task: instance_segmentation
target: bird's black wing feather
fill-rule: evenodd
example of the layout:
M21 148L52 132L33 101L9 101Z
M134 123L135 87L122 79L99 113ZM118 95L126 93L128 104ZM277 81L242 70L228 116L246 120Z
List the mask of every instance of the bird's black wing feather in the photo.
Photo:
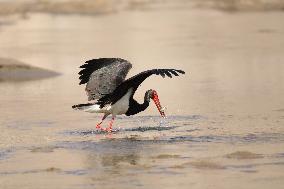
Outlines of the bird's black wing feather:
M154 74L157 75L161 75L163 77L167 76L168 77L172 78L172 74L174 76L178 76L178 73L185 74L185 72L181 70L171 69L151 69L153 70L148 70L140 73L128 79L121 84L123 84L131 86L136 90L143 81L150 76Z
M160 75L163 77L167 76L171 78L173 77L171 76L179 76L179 74L177 73L184 74L186 73L182 70L170 69L151 69L153 70L148 70L140 73L126 80L117 87L113 92L113 93L107 95L98 100L97 104L98 103L102 107L107 104L113 104L117 102L120 98L124 96L127 91L131 88L133 88L133 95L139 86L145 79L154 74L156 75Z
M86 91L88 96L88 100L93 100L101 98L107 94L112 93L116 88L118 86L124 81L126 76L128 72L132 66L129 62L123 59L117 58L100 58L98 59L93 59L88 61L79 68L83 68L79 73L80 85L87 83L86 87Z

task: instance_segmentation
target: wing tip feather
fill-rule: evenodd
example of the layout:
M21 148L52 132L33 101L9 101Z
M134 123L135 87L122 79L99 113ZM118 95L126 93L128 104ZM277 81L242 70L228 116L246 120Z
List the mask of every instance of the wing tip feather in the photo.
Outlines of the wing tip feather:
M185 74L185 71L181 70L174 70L177 71L178 73Z
M172 78L174 76L179 76L179 74L185 74L185 71L181 70L173 69L157 69L153 72L157 75L161 75L164 79L166 75L167 77Z

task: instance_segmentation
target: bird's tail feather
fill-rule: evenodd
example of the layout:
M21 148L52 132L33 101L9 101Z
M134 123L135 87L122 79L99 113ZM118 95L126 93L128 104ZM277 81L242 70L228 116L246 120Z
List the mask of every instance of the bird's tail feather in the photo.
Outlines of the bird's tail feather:
M76 110L84 110L88 108L93 105L95 104L92 103L89 103L85 104L81 104L73 105L72 108Z

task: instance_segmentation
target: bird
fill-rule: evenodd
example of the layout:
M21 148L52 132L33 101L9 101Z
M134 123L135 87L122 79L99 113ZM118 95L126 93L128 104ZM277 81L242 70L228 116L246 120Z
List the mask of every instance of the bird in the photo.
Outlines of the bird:
M85 90L88 97L88 101L93 101L95 102L73 105L73 109L91 113L102 113L104 114L101 121L95 126L99 130L109 132L113 131L112 127L116 116L124 114L128 116L134 115L147 109L150 104L150 101L153 100L161 116L165 118L164 110L161 105L157 91L152 89L146 90L144 97L144 102L141 104L136 101L133 97L136 91L143 81L150 76L155 75L159 75L165 78L166 76L170 78L173 76L179 76L179 74L185 74L184 70L172 69L152 69L144 71L127 79L125 79L129 71L132 67L132 64L127 60L120 58L98 58L89 60L79 67L81 69L79 73L79 85L86 84ZM103 122L111 114L112 118L106 129L101 126Z

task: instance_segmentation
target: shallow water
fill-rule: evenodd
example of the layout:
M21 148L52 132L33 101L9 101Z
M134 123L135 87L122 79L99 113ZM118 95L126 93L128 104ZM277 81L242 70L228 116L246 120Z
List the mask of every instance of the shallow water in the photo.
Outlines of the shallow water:
M283 68L284 26L280 20L284 17L283 13L256 13L228 14L210 10L156 9L152 10L123 11L113 14L95 16L31 14L8 25L0 25L0 57L11 57L38 66L62 73L59 77L44 80L16 83L0 82L1 102L0 126L0 188L179 188L281 188L284 183L284 97L284 73ZM168 118L164 120L159 117L154 105L138 116L117 118L115 125L117 131L109 135L95 130L96 123L100 120L100 116L71 110L73 104L87 102L83 86L78 86L77 69L84 61L95 57L124 57L134 64L129 76L150 68L177 68L185 70L186 75L178 78L168 79L153 77L146 80L137 92L136 98L142 101L144 92L151 87L158 91L162 105L166 106Z

